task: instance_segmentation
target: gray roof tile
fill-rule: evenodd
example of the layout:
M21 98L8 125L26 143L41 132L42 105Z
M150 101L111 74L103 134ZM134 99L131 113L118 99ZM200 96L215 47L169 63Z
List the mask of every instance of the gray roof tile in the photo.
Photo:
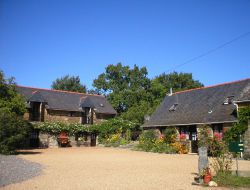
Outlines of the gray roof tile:
M26 101L30 101L45 102L47 103L47 109L75 111L79 111L83 110L81 106L87 106L87 102L91 102L92 104L91 108L92 107L94 107L96 113L111 114L115 114L117 113L111 105L106 99L104 96L98 95L93 95L82 93L64 91L56 90L43 89L28 87L21 86L17 86L16 90L25 97ZM87 101L86 103L84 102ZM104 105L102 106L99 105Z

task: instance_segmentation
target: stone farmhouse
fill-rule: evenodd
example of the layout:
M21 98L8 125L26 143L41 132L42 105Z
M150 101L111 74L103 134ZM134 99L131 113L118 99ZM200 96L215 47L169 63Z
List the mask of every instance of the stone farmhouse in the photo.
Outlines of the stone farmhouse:
M197 133L199 129L206 125L210 127L211 132L219 137L222 137L224 132L233 125L233 123L237 122L237 113L240 108L246 106L250 106L250 79L243 80L201 88L182 91L170 94L168 94L160 105L142 127L145 129L155 129L161 132L168 127L176 127L180 137L190 141L190 152L197 152ZM245 135L245 154L249 154L250 158L250 128Z
M17 92L24 96L25 100L26 98L27 113L24 114L24 118L32 122L36 122L59 121L73 123L90 124L94 124L115 117L117 113L111 105L104 96L73 92L35 88L31 87L17 86L16 88ZM39 134L39 131L34 131L31 136L32 146L39 146L39 143L46 141L44 146L52 146L56 144L55 139L51 144L52 139L45 135ZM90 135L90 136L83 137L89 140L89 145L95 146L96 140L94 135ZM75 140L71 138L71 144L74 145Z

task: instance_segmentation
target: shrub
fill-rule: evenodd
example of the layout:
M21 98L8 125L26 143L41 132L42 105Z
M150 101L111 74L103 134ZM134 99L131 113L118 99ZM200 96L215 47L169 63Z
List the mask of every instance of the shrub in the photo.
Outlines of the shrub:
M143 131L139 138L139 145L138 143L137 147L139 150L147 151L151 151L154 146L154 144L157 138L156 132L153 130L147 130Z
M15 114L13 113L7 112L0 110L0 153L3 154L14 154L16 149L20 147L25 141L31 128L30 124L29 124L21 118Z
M212 156L211 159L211 165L214 169L214 170L217 174L220 173L226 173L230 172L232 165L232 161L233 155L229 152L227 143L225 141L215 138L213 138L209 147L209 150Z
M182 154L187 154L188 152L188 147L186 143L176 142L172 143L171 144L171 145L177 153Z
M57 135L63 132L67 133L69 135L74 135L80 133L92 132L96 132L96 129L94 125L93 126L83 125L78 123L74 123L56 122L44 122L34 125L35 128L38 129L43 132L46 133L54 135Z
M173 143L176 141L176 135L177 137L176 129L172 127L168 127L170 128L166 128L163 132L164 137L164 141L168 144Z
M130 135L125 137L129 139L131 138L131 134L128 130L130 131L134 130L137 126L138 125L134 123L120 118L115 118L96 125L95 127L97 132L98 133L100 138L105 138L110 135L119 133L123 135L124 133L124 136L127 132L127 135Z
M172 153L176 153L176 150L171 146L169 146L171 145L164 142L164 138L160 138L156 140L155 141L154 146L151 151L153 152L164 153L170 154Z
M236 123L234 123L233 127L232 127L225 133L224 138L227 142L232 141L238 140L240 136L244 134L248 128L248 121L250 118L250 106L247 107L241 108L240 107L238 114L238 122Z

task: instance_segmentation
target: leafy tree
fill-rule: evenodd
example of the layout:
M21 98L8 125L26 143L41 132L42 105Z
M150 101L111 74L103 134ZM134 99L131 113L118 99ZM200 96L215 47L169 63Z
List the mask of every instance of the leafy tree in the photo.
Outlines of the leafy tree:
M86 91L86 86L80 83L80 79L79 76L71 76L67 75L60 78L57 78L54 82L53 80L52 86L51 84L52 89L58 90L62 90L69 91L85 93Z
M31 124L30 124L22 119L22 117L16 115L15 113L1 110L0 113L0 154L14 154L16 149L16 148L20 148L21 146L25 144L25 140L31 128Z
M24 114L26 110L24 100L22 96L16 92L14 78L6 79L4 78L4 74L1 70L0 73L0 111L11 112L13 112L17 114L18 115L22 115Z
M24 142L25 138L29 131L30 127L27 122L23 120L22 116L26 110L24 100L15 90L15 85L14 78L9 79L5 79L2 70L0 73L0 153L6 154L10 154L14 153L17 147Z
M96 80L95 78L93 85L97 91L101 93L106 94L108 99L117 111L118 113L122 113L127 111L131 107L138 104L142 100L147 98L147 91L150 87L150 79L147 78L147 71L146 67L139 68L136 64L132 69L128 66L123 66L120 62L116 65L107 65L105 73L100 74Z
M197 80L194 80L192 74L193 73L181 73L173 72L169 74L164 73L160 75L155 77L151 82L152 86L152 92L156 99L157 98L163 98L170 89L171 87L174 93L175 92L176 92L184 90L202 87L204 86L202 83Z

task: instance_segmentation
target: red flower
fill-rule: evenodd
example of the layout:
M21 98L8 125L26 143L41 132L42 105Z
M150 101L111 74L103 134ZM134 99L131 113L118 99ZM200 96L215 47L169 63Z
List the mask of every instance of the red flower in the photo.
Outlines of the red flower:
M186 134L182 133L181 135L180 133L180 139L186 139Z
M218 139L222 139L222 134L218 132L214 132L214 137Z

